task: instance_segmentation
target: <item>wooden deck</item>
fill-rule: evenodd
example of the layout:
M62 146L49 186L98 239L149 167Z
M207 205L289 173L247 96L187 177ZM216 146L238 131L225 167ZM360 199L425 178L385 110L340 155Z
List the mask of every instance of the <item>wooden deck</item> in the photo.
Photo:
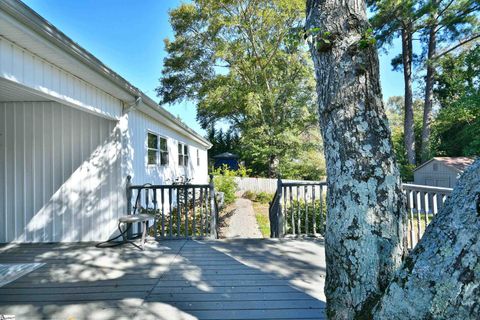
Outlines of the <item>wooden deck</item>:
M252 240L176 241L149 242L143 252L130 245L106 249L97 249L91 244L53 244L9 245L0 246L0 263L19 263L44 262L44 266L9 284L0 288L0 314L16 315L16 319L152 319L324 319L325 299L323 293L325 268L323 244L322 240L301 240L251 239Z

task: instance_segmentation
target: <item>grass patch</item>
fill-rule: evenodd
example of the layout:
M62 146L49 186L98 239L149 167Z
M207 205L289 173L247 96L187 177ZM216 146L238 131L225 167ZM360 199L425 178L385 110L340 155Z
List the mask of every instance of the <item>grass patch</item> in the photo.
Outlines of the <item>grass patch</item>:
M257 223L263 236L263 237L268 238L270 237L270 232L269 211L269 206L267 202L267 204L263 204L259 202L253 202L253 208L254 210Z
M248 199L252 201L257 202L264 204L268 204L271 201L273 201L274 195L275 194L265 192L261 192L257 193L250 191L246 191L243 195L242 197Z

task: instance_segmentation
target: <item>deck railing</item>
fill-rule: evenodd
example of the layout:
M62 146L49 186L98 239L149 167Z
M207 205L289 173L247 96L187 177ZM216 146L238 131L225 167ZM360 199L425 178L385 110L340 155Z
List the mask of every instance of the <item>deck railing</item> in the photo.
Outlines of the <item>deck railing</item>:
M127 179L127 214L138 214L140 213L152 215L154 219L153 230L153 234L156 239L212 238L217 238L217 232L218 210L215 197L215 190L212 177L209 184L188 184L154 185L150 184L138 185L132 185L130 175Z
M278 178L277 185L277 190L270 205L269 210L271 237L300 236L311 236L324 235L326 219L326 202L327 186L325 181L283 182ZM434 216L439 212L452 189L410 184L403 184L402 187L407 199L407 207L405 211L408 248L413 248L421 238L427 226Z
M326 204L325 200L326 192L326 182L320 181L284 182L278 178L277 186L277 190L269 207L269 213L271 232L271 237L282 237L290 235L295 236L308 235L315 236L324 234L325 220Z
M447 197L451 194L452 190L451 188L444 188L429 186L410 184L403 184L402 186L406 197L407 203L406 217L407 225L407 233L408 247L413 248L421 238L426 228L435 215L441 210Z

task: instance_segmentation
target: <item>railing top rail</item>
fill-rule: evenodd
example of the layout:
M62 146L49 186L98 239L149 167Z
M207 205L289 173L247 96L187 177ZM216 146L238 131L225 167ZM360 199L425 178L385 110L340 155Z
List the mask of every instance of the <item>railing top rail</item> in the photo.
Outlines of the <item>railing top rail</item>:
M409 190L420 191L433 192L450 194L451 193L453 189L451 188L438 187L422 185L412 184L402 184L403 189Z
M174 189L181 188L179 189L186 188L208 188L209 184L181 184L177 185L132 185L128 187L133 190L144 189Z
M297 182L282 182L282 186L320 186L327 185L326 181L301 181Z

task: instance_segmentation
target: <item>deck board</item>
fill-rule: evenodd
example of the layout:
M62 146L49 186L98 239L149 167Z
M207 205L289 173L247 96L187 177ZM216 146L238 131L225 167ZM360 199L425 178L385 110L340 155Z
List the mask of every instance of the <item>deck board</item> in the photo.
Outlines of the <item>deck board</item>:
M172 320L197 319L325 319L325 299L323 292L325 269L323 242L319 239L280 240L272 239L234 239L230 240L173 240L148 243L144 252L130 246L102 249L95 248L92 243L74 244L56 244L6 245L0 246L0 263L35 262L45 262L44 266L9 284L0 288L0 314L14 314L19 319L164 319Z

